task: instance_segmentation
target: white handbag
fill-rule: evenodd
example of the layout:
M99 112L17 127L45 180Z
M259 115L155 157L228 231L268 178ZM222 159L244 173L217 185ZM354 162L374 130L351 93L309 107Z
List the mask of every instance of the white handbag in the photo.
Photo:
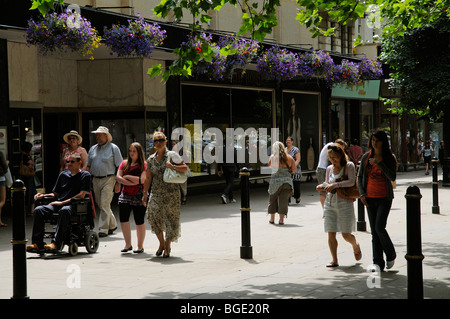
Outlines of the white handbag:
M186 173L181 173L175 170L166 167L163 177L163 181L167 183L174 183L181 184L187 181L187 177ZM169 151L168 153L168 157L169 161L174 162L172 161L172 157L171 155L175 152Z
M185 173L181 173L175 170L168 168L166 168L164 173L163 178L164 182L169 183L177 183L181 184L187 181L187 177Z

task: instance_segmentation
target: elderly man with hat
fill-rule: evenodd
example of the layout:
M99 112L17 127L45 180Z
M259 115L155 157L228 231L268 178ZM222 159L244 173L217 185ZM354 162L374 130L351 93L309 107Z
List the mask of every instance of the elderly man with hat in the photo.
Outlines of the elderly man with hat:
M86 149L79 145L82 143L82 138L76 130L72 130L63 136L63 140L67 143L67 147L63 149L60 172L64 170L68 170L68 160L70 155L76 154L80 155L81 160L82 164L81 170L86 170L87 164L87 159L88 155Z
M87 167L92 176L94 194L96 202L100 210L99 227L99 236L104 237L114 232L117 228L117 222L111 208L111 204L114 194L115 179L116 171L123 159L119 147L112 142L112 137L107 127L99 126L97 130L91 132L96 134L97 144L92 146L88 153Z

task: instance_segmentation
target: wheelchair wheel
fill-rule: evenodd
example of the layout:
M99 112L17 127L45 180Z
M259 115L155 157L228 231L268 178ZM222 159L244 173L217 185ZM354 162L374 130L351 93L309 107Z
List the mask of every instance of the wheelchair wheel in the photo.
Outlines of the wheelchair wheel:
M97 250L99 246L99 237L97 233L93 231L91 231L86 235L85 239L85 243L84 244L88 253L95 253Z
M74 243L70 243L68 247L69 254L73 256L77 255L78 251L78 247L77 243L73 242Z

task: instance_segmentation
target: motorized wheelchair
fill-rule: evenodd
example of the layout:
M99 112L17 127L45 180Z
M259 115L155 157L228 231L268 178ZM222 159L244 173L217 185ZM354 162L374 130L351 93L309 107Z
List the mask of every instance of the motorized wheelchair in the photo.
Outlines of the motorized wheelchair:
M71 199L72 211L70 221L63 241L59 250L47 250L43 249L35 252L43 255L46 253L60 253L66 244L67 245L69 254L73 256L77 255L79 246L85 246L87 253L95 253L99 246L99 235L94 231L95 209L90 195L88 195L84 198ZM53 216L49 216L44 219L46 226L44 238L53 238L56 231L56 227L58 219L58 213L53 213ZM48 196L36 200L36 206L49 204L56 199ZM51 230L46 227L51 225Z

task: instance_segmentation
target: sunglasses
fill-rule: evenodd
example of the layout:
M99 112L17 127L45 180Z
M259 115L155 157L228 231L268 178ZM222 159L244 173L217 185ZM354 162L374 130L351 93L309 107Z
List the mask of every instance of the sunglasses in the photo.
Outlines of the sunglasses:
M157 139L153 141L155 142L153 143L156 143L161 142L161 143L167 140L165 139Z
M66 160L66 163L72 163L72 164L77 162L79 161L73 160Z

